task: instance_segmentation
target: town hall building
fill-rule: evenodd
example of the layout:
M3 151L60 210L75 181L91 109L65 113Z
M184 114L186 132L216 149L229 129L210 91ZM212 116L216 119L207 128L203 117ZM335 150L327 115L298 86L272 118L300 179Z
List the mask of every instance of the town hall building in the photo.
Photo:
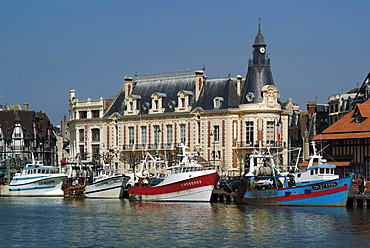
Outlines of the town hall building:
M288 112L281 104L278 90L274 83L270 67L270 60L266 55L267 46L259 24L253 46L253 58L249 59L247 76L240 75L224 78L208 78L204 69L183 72L129 77L124 77L124 83L114 99L110 100L105 99L80 101L76 98L76 92L71 90L69 105L70 158L83 153L85 159L107 158L109 163L121 174L135 171L145 152L156 155L170 163L178 162L177 149L180 143L187 145L190 154L201 162L209 163L217 166L220 175L235 176L245 172L248 156L257 148L268 148L281 155L279 164L285 167L289 165L288 157L285 153L288 145Z

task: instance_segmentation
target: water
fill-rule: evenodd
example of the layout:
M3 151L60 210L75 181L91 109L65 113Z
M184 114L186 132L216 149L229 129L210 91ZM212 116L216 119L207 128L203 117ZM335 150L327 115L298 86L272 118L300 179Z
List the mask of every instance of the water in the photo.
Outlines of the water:
M12 198L0 197L0 247L163 247L369 247L370 241L370 209L320 208L274 207L256 207L241 205L217 203L152 203L130 202L126 200L43 198Z

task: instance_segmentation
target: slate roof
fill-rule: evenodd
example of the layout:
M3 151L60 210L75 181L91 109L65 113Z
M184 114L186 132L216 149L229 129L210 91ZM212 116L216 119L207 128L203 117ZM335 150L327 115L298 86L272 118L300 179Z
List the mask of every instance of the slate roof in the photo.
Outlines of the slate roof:
M148 110L152 107L152 94L155 93L162 97L162 107L165 108L165 112L174 112L178 104L178 93L182 91L189 96L189 104L193 109L200 107L205 110L210 110L214 109L214 98L219 97L222 101L219 109L236 108L240 102L240 98L237 94L236 87L236 80L228 78L218 78L212 79L204 78L202 90L201 90L198 101L195 102L195 72L185 72L187 73L165 74L160 75L162 76L152 77L150 76L138 78L133 84L131 96L136 96L139 112L140 115L148 114ZM114 113L124 116L124 112L126 109L124 87L121 87L112 105L105 116L108 117Z
M319 140L342 139L347 139L366 138L370 138L370 98L368 100L361 104L356 105L355 109L350 112L333 124L326 129L320 134L314 137L314 140ZM356 122L356 113L359 113L362 117L362 121L359 123Z
M246 78L246 85L243 89L241 100L240 104L255 103L259 103L263 102L262 92L262 88L266 85L274 85L274 83L271 71L270 66L250 65L248 68L248 72ZM246 96L248 92L252 92L254 93L254 97L252 101L250 102L246 101Z
M121 88L117 94L112 104L108 110L104 117L108 117L115 113L120 114L118 115L123 115L123 112L125 109L126 108L124 98L125 100L125 94L124 87L121 87Z
M52 126L49 119L45 113L41 112L37 112L25 110L4 110L0 112L0 123L3 135L5 140L11 140L16 121L17 122L20 122L23 133L23 138L27 140L28 139L34 139L34 137L39 138L46 138L49 134L52 138L56 138L52 132L48 133L48 130L52 130ZM35 136L34 131L37 128L37 133Z
M216 79L208 79L204 84L203 89L201 93L198 101L194 104L193 109L200 107L205 110L210 110L214 109L214 104L213 99L218 97L224 101L221 102L220 109L236 108L239 106L240 98L237 94L236 87L236 81L228 78L220 78Z
M262 35L261 30L260 24L259 23L258 30L258 34L256 35L255 40L253 46L259 46L263 45L262 46L266 45L265 41L264 40L264 36Z

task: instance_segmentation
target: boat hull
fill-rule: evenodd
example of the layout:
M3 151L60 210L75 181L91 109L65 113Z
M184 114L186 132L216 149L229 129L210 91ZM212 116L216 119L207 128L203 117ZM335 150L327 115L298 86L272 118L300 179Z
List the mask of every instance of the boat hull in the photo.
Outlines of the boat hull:
M325 182L315 183L293 187L278 189L256 190L246 191L243 197L240 201L241 203L250 204L272 205L293 206L312 206L335 207L345 207L347 202L349 191L352 185L353 175L344 178L326 181Z
M17 178L13 178L10 184L1 186L1 196L18 197L63 197L64 195L63 189L64 183L67 179L67 175L57 175L53 174L53 176L45 177L46 176L40 177L27 178L23 177Z
M126 176L122 175L118 176L114 176L104 179L96 181L95 182L91 184L86 186L85 189L84 195L89 198L122 198L125 191L125 189L126 185L130 178Z
M218 173L214 170L208 171L199 171L170 175L160 183L158 185L150 187L132 187L129 192L129 199L134 200L151 201L155 201L198 202L209 202L215 185L216 185L219 179Z

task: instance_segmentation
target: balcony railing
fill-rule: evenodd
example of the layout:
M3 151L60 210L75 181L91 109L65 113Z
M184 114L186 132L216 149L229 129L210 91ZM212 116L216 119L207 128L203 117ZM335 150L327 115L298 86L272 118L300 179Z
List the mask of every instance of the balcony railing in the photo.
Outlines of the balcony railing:
M124 150L164 150L175 149L180 146L180 143L160 143L158 144L135 144L123 145L122 148ZM189 145L188 143L187 145Z
M267 147L285 147L286 143L284 142L275 141L271 141L269 142L264 142L263 141L262 146ZM247 142L243 141L241 142L237 142L236 145L239 148L250 148L259 147L259 143L257 143L257 142L253 144L251 142Z

